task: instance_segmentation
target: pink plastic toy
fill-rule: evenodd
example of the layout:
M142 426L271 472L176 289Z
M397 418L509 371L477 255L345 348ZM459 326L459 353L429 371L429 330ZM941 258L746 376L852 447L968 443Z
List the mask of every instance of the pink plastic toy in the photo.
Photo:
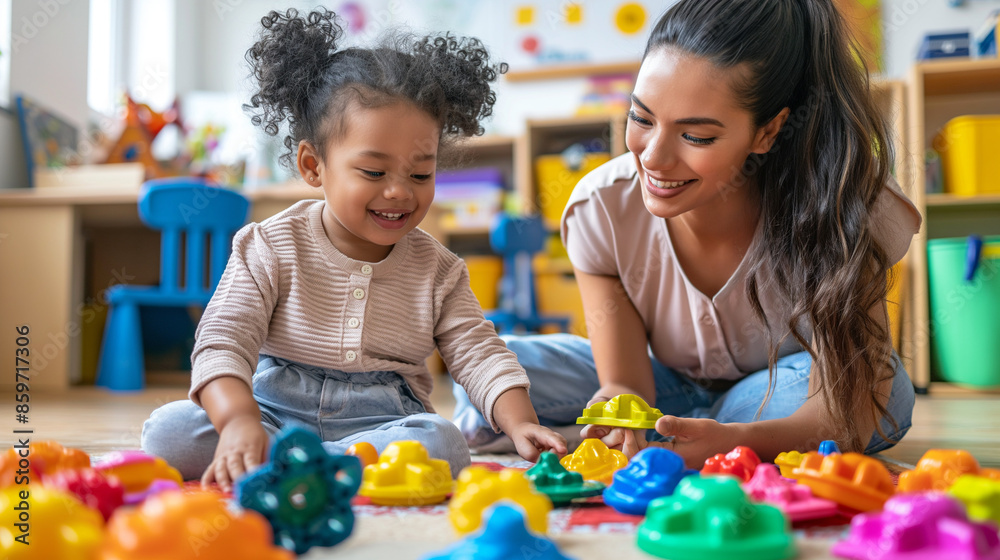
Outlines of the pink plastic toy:
M831 516L837 513L837 504L829 500L814 497L811 491L807 486L795 483L781 476L777 467L771 464L763 463L756 467L752 478L743 485L743 489L752 500L771 504L784 511L792 522L823 518Z
M179 485L183 484L182 478L177 470L167 464L163 459L149 455L140 451L117 451L109 454L98 463L94 465L95 469L106 475L118 476L125 488L126 493L134 493L146 491L154 481L161 479L172 480Z
M93 469L88 468L81 470L68 470L60 471L46 478L44 486L61 490L76 496L82 502L89 507L99 512L106 522L117 507L124 505L124 488L119 480L115 477L107 477Z
M859 515L853 518L849 538L834 545L832 552L837 556L860 560L935 560L939 559L984 560L1000 560L1000 543L995 525L968 521L962 505L952 498L940 493L898 494L885 503L884 511Z

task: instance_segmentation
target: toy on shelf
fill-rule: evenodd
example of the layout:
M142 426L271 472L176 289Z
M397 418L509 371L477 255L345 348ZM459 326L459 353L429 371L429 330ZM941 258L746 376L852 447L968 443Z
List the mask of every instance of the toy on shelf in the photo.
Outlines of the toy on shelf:
M829 455L835 453L841 453L841 452L837 444L834 440L824 440L819 444L818 452L822 455Z
M525 524L524 512L510 505L500 504L493 508L482 532L470 537L446 550L426 556L421 560L506 560L512 558L528 557L539 560L571 560L560 552L554 543L548 539L531 534Z
M687 477L681 480L672 496L657 499L650 503L645 521L638 527L638 545L641 550L658 557L673 560L731 560L735 558L752 558L756 560L781 560L793 557L796 551L788 520L779 509L771 505L750 503L735 477Z
M545 534L547 530L547 515L552 508L552 503L545 495L535 491L522 472L514 469L505 469L497 473L483 467L473 466L465 469L459 475L456 491L449 505L449 517L455 530L461 534L473 532L480 527L484 518L484 512L490 507L499 502L513 502L526 512L529 527L536 533Z
M608 401L595 403L583 411L583 415L577 419L577 424L591 424L638 429L654 429L657 420L664 415L659 410L648 405L641 397L630 394L621 394Z
M570 504L574 499L585 498L600 495L606 487L603 483L595 481L585 481L580 473L569 471L560 464L558 456L551 452L543 452L540 456L536 465L525 472L524 476L533 484L535 489L548 497L556 507Z
M876 459L856 453L835 454L824 456L816 452L808 452L804 456L800 465L794 471L795 478L801 483L809 486L815 495L859 511L868 511L880 509L888 498L896 491L891 476L883 464Z
M758 502L765 502L775 506L782 510L789 518L793 522L825 518L837 514L837 504L830 500L814 497L809 487L802 484L798 484L781 476L777 467L766 463L762 463L756 467L753 477L747 482L743 484L743 489L752 500Z
M370 465L377 463L379 456L377 450L371 443L365 442L359 442L350 446L349 446L345 453L345 455L357 457L361 463L363 469Z
M668 449L656 447L647 447L633 456L627 467L613 474L613 483L602 493L605 503L621 513L636 515L645 515L649 503L654 499L671 495L680 481L685 477L698 474L698 470L686 469L682 458L676 453Z
M795 450L780 453L774 460L774 464L779 467L781 475L787 478L794 479L795 477L793 470L801 464L804 454Z
M847 539L834 545L831 550L837 556L860 560L895 560L956 558L972 560L1000 558L1000 545L995 524L969 522L961 504L944 494L929 491L928 493L900 494L888 500L883 511L858 515L852 519L850 533Z
M991 479L972 475L962 475L949 488L948 493L963 503L970 518L982 521L990 520L1000 526L1000 480Z
M252 558L256 560L294 560L294 554L273 544L271 527L257 511L247 510L235 513L219 493L198 491L194 492L169 492L152 497L138 507L124 509L113 516L107 527L107 536L102 549L101 560L170 560L192 558L200 560L227 560L237 558Z
M725 455L718 454L706 460L700 474L724 474L734 476L744 483L750 480L756 468L761 462L756 453L747 446L738 446Z
M14 484L17 476L26 476L18 471L27 471L28 482L40 482L47 476L63 470L81 469L90 467L91 463L89 455L78 449L65 447L54 441L43 440L23 446L19 445L8 449L0 458L0 487L5 487Z
M240 480L236 487L236 500L245 508L260 512L272 526L275 544L302 555L314 546L330 547L338 544L349 536L353 530L354 516L350 506L351 499L357 493L361 478L360 461L355 457L328 454L323 448L319 437L301 428L296 428L282 433L271 449L269 462L262 468Z
M176 105L163 113L157 113L151 110L148 105L136 103L130 96L126 94L125 124L119 136L110 147L105 163L141 163L145 169L147 179L162 178L170 174L153 155L152 144L155 137L165 125L174 122L179 125L179 112Z
M924 453L914 469L900 473L898 487L899 492L905 492L931 490L945 491L962 475L976 475L1000 480L1000 470L980 468L978 461L968 451L962 450L932 449Z
M370 498L373 504L393 506L419 506L430 505L442 502L452 491L454 485L449 464L445 460L430 458L423 445L416 441L398 441L389 444L379 457L378 462L364 468L359 495Z
M120 481L115 476L106 476L98 471L91 468L76 470L64 470L47 477L44 482L46 487L61 490L77 497L81 502L100 513L106 522L114 511L125 503L125 490Z
M568 470L580 473L587 480L595 480L607 484L611 484L614 473L628 464L628 460L622 451L610 449L598 438L589 438L584 440L572 454L564 456L560 461L561 465Z
M101 542L104 521L98 512L84 505L72 495L61 490L47 488L37 484L9 486L0 492L0 556L8 560L31 560L48 559L71 560L94 560Z
M120 480L125 489L127 503L136 503L136 498L130 499L129 494L140 494L146 492L155 481L160 480L172 481L179 487L184 483L178 470L171 467L161 458L152 456L140 451L116 451L106 455L93 467L106 476L115 476Z

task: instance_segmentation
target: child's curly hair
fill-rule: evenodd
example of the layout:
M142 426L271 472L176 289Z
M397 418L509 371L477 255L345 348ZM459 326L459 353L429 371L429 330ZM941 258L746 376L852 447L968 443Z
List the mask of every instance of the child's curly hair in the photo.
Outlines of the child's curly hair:
M256 42L245 54L259 88L243 108L252 115L253 125L262 126L267 135L278 136L283 121L287 121L289 133L283 142L288 151L280 157L282 163L293 168L299 142L306 139L321 154L325 154L325 142L332 135L336 137L344 133L345 121L342 117L352 100L365 107L384 106L400 100L408 101L425 111L441 124L441 144L449 144L458 138L482 134L481 120L491 114L497 97L490 85L507 69L506 63L492 64L485 46L477 38L455 37L449 34L418 37L399 32L390 33L376 48L348 48L339 50L344 33L335 13L320 7L303 17L293 8L283 13L272 11L261 20L263 27Z

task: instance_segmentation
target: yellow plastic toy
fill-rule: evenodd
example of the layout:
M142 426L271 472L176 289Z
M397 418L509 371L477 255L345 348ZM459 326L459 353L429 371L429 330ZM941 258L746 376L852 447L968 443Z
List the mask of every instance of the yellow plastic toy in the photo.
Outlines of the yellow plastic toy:
M118 451L109 454L93 467L106 476L116 476L124 486L127 494L145 491L155 480L168 480L176 482L178 486L183 486L183 480L178 470L169 466L163 459L149 455L140 451Z
M49 559L72 560L94 560L103 537L104 520L99 512L85 506L72 495L59 490L49 489L37 484L17 485L5 488L0 494L0 556L8 560L28 560Z
M449 505L449 517L457 532L461 534L466 534L478 529L482 523L484 511L499 502L513 502L525 512L528 526L531 530L539 534L545 534L547 530L547 516L552 507L552 503L548 497L534 490L528 480L521 471L513 469L505 469L498 473L482 467L473 466L465 469L459 475L457 489Z
M384 449L377 463L363 468L362 481L358 494L370 498L373 504L395 506L419 506L440 503L451 493L454 485L448 461L430 458L423 445L416 441L398 441L390 444Z
M588 438L583 441L573 454L567 455L560 460L560 464L568 470L580 473L585 480L595 480L610 485L612 482L614 473L628 464L628 459L621 451L610 449L598 438Z
M911 492L931 490L946 491L961 475L976 475L988 478L1000 479L998 469L981 469L977 460L966 450L931 449L924 454L917 464L915 469L901 473L899 477L898 490L902 492Z
M948 493L965 504L969 518L983 521L990 520L1000 526L1000 480L971 475L959 476L949 489Z
M816 452L808 452L803 456L801 464L794 471L795 478L810 488L815 496L827 499L859 511L871 511L881 509L883 505L896 491L890 474L883 464L876 459L857 453L832 454L824 456Z
M621 394L608 401L595 403L583 411L583 415L577 419L577 424L593 424L636 429L654 429L656 421L664 415L657 409L649 406L641 397L630 394Z
M96 560L170 560L188 558L202 560L225 560L235 558L251 558L263 560L294 560L295 553L274 545L271 527L262 515L253 510L243 510L237 515L228 507L225 499L218 492L167 492L148 498L140 507L121 510L112 517L107 528L107 537Z
M791 451L779 453L773 463L778 466L781 474L783 477L793 479L796 477L792 471L800 465L804 456L801 452L793 450Z

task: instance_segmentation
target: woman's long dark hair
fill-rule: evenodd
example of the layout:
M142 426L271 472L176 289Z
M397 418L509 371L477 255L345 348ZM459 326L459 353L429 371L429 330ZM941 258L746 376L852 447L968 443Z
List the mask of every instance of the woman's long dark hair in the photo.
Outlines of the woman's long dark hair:
M872 208L890 178L893 159L890 124L874 102L868 73L832 0L683 0L669 9L652 30L645 54L667 46L710 61L719 68L744 68L732 85L736 97L752 115L757 128L768 123L786 106L792 111L770 153L750 155L743 172L759 193L761 209L761 237L754 245L746 290L757 317L767 326L771 385L762 409L773 391L775 366L781 341L790 335L812 354L830 419L844 431L836 438L849 449L863 451L872 433L860 433L858 418L872 417L882 434L880 420L888 414L876 395L878 384L893 377L891 338L884 321L873 315L887 297L888 254L873 237ZM786 325L769 325L758 292L765 284L782 289L792 308ZM814 353L802 325L811 327Z
M302 17L294 8L282 13L273 10L261 20L262 26L258 39L245 55L257 88L244 110L251 114L253 124L262 127L267 134L276 136L287 123L288 132L283 142L288 151L281 156L281 162L293 169L299 142L306 139L323 158L326 141L344 133L345 114L351 101L366 107L384 106L402 100L412 103L438 121L442 128L441 142L445 147L456 138L482 134L480 121L491 114L497 96L491 86L506 69L506 64L492 64L487 50L478 39L445 35L414 36L398 31L387 32L378 45L372 48L342 47L344 33L335 13L319 7Z

